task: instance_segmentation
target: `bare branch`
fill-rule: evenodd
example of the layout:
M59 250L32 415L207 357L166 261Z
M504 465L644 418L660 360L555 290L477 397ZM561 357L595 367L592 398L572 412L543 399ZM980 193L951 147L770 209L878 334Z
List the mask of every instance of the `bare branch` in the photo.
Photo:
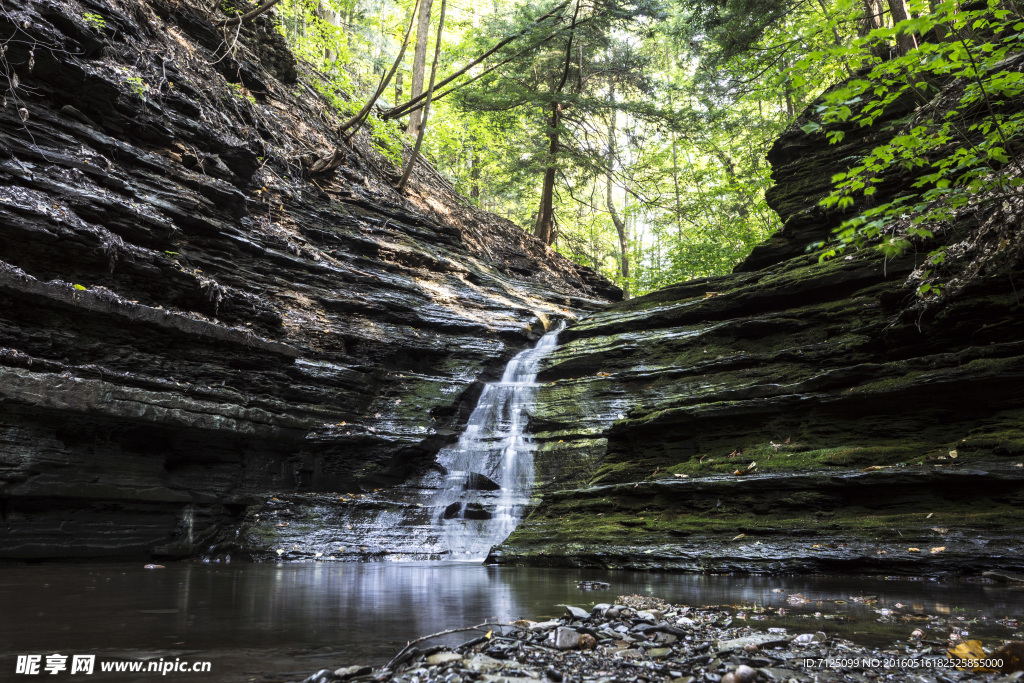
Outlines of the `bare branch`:
M268 0L254 10L240 16L235 17L214 22L214 25L219 27L224 26L234 26L249 21L262 14L268 11L282 0Z
M485 622L484 623L468 627L462 627L439 632L431 634L409 641L405 647L390 661L382 668L389 669L394 665L414 646L419 643L438 637L451 634L481 629L486 626L494 626Z

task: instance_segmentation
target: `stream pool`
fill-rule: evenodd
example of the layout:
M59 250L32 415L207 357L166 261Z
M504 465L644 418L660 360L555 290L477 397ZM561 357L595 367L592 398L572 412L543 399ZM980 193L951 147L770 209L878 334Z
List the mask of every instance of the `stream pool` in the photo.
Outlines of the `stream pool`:
M1024 620L1024 588L973 582L942 582L841 576L795 577L734 576L486 566L463 564L370 563L238 564L170 563L163 569L145 569L141 563L0 565L0 680L32 680L13 675L18 654L96 654L98 662L112 659L211 661L211 673L171 674L119 674L72 676L66 671L58 679L113 680L268 681L297 680L319 669L351 664L383 664L410 639L429 633L490 620L535 619L564 614L563 603L586 607L628 593L658 596L676 604L736 606L736 620L758 628L785 627L792 633L823 631L844 636L865 645L905 638L918 626L937 639L957 628L975 637L1019 638ZM611 582L609 590L581 590L576 584L583 579Z

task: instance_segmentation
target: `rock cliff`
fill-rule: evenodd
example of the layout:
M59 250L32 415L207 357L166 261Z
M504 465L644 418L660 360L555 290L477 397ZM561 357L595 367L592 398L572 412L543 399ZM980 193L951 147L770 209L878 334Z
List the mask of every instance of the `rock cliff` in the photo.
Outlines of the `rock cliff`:
M24 559L139 555L184 556L203 550L240 520L246 506L275 491L350 491L395 481L426 467L439 447L455 438L484 380L555 320L595 308L619 293L592 272L564 260L512 224L468 206L426 163L419 167L405 196L392 190L393 167L366 131L345 142L337 129L343 115L310 85L266 15L237 30L215 29L210 15L195 2L9 0L0 14L4 98L0 126L0 558Z
M723 571L789 571L850 570L918 573L1024 567L1021 506L1024 496L1024 322L1019 294L1024 281L1019 201L979 202L923 249L948 244L950 284L943 297L917 295L923 253L887 260L871 249L823 262L805 251L810 243L826 239L843 217L817 205L837 174L886 138L906 131L918 114L912 102L897 102L875 128L849 130L843 143L829 146L822 135L805 135L798 120L769 152L775 184L767 197L785 225L730 275L680 284L587 316L562 334L563 346L546 361L533 425L538 437L541 496L532 514L492 557L498 562ZM899 194L915 180L910 172L895 168L879 184L879 200ZM1017 58L1008 65L1019 71L1024 60Z

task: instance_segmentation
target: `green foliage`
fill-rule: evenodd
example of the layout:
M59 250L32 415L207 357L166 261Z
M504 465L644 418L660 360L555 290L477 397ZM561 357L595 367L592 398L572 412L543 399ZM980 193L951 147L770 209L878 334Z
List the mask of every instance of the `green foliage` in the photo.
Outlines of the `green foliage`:
M476 204L530 229L535 224L543 171L550 163L548 134L552 103L562 104L555 193L556 250L622 283L620 246L607 203L607 176L611 170L614 206L629 230L630 288L636 295L683 279L726 273L780 224L764 198L771 181L764 153L801 111L826 93L811 119L799 121L806 132L842 145L864 125L901 126L897 136L845 170L826 204L850 217L827 252L870 243L892 255L936 233L936 227L992 189L1013 193L1018 181L1005 177L1023 124L1012 102L1024 85L1019 73L999 65L1020 48L1018 18L993 2L988 10L957 11L952 3L911 2L911 20L870 30L863 0L717 0L594 0L582 3L565 85L559 92L574 1L540 24L533 21L558 5L552 0L515 0L505 3L476 3L450 8L438 72L440 78L472 60L505 36L524 33L464 77L480 79L433 103L423 151L444 175ZM310 81L342 119L359 109L396 56L413 6L412 0L283 0L277 8L281 29L297 56L309 64ZM379 151L397 166L404 137L399 127L370 115L367 125ZM912 168L918 185L913 194L891 199L880 189L892 168ZM382 100L407 100L412 53L409 49L400 70L405 92L387 91ZM919 50L891 59L897 40L911 31L918 36ZM953 80L964 84L953 105L935 98ZM920 109L895 122L889 113L909 102ZM936 288L934 269L921 293L930 294ZM927 38L941 30L954 39L940 41ZM613 110L617 116L613 141L608 136Z
M371 113L367 120L374 146L392 165L401 166L402 160L402 140L400 132L395 128L394 124L380 120L375 114ZM342 118L347 118L357 113L361 105L343 97L337 83L326 82L312 75L309 80L309 84L314 88L337 113Z
M102 15L95 13L87 12L83 12L81 16L84 21L93 29L101 32L105 30L106 26L106 22Z
M255 97L248 93L248 91L240 84L228 82L227 83L229 90L234 96L245 99L254 104L256 103Z
M860 212L843 222L822 258L833 257L847 248L872 245L891 257L949 227L962 210L1020 194L1019 161L1011 161L1011 150L1019 149L1024 131L1024 114L1018 104L1024 92L1024 74L1014 69L1010 57L1024 49L1024 20L992 0L983 8L965 12L952 0L930 7L920 2L911 4L918 16L868 34L841 51L861 70L856 78L829 92L815 113L819 120L803 127L807 132L826 131L831 142L841 142L843 130L877 125L899 106L916 108L908 120L887 124L899 127L898 133L847 169L833 177L834 189L821 203L826 207L844 211L860 203ZM871 45L894 38L902 32L917 35L919 48L883 62L872 56ZM878 187L894 169L914 176L912 191L873 206L871 202ZM936 293L942 286L929 269L918 291L921 296ZM935 267L945 259L943 249L932 250L928 260Z
M135 93L139 97L143 100L147 99L149 88L148 84L140 77L126 77L126 83Z

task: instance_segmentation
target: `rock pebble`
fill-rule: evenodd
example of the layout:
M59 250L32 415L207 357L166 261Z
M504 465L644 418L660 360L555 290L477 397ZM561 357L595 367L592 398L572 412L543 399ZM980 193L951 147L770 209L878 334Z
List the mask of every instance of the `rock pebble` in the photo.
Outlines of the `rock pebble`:
M332 683L343 680L361 683L628 683L867 683L875 681L913 681L917 683L956 683L963 680L990 683L1024 682L1024 675L1010 671L977 672L939 666L947 661L947 644L910 637L881 649L864 647L825 633L789 633L784 629L759 630L747 625L736 625L729 611L717 607L695 608L637 596L620 596L614 604L597 604L589 611L568 605L566 618L537 622L523 619L507 624L487 624L478 632L467 632L463 645L431 645L429 638L401 652L389 664L379 668L359 667L317 671L302 683ZM1010 643L997 650L1024 667L1024 643Z
M566 608L567 612L575 619L587 620L591 617L591 613L581 608L567 605Z

